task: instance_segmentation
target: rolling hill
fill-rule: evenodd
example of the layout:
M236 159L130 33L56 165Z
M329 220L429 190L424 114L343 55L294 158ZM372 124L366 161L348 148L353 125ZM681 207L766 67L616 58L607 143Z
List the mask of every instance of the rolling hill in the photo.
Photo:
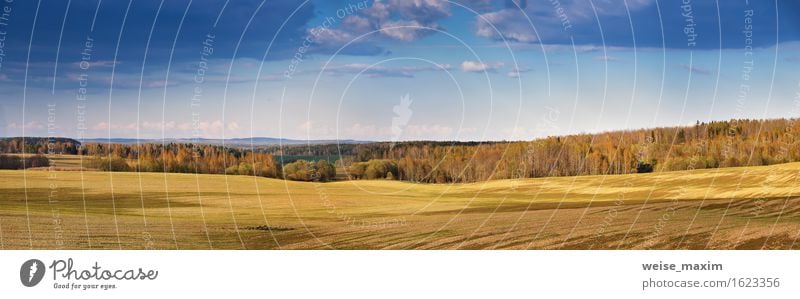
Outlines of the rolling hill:
M0 171L0 241L3 249L107 248L112 249L321 249L325 248L372 249L669 249L798 248L797 238L800 231L800 200L797 185L800 162L779 165L605 176L590 176L503 180L464 184L419 184L396 181L374 180L309 183L243 176L146 173L15 171Z

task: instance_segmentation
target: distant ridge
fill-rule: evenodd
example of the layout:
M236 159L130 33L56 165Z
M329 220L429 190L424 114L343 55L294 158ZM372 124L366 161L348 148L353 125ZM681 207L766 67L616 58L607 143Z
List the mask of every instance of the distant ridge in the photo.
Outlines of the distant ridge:
M93 138L80 140L85 144L94 143L136 144L139 143L188 143L215 145L248 146L252 144L257 146L274 145L296 145L311 144L315 145L326 144L362 144L371 143L371 141L345 140L304 140L268 137L250 137L246 138L215 139L199 138L177 138L155 139L119 138Z

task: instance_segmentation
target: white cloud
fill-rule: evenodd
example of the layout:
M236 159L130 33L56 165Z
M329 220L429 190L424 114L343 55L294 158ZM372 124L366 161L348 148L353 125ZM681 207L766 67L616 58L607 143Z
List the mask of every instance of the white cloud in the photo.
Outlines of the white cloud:
M422 24L415 20L401 20L399 21L389 21L382 24L381 31L383 34L393 39L403 41L413 41L425 35L433 29L437 27L430 27Z
M522 73L524 73L532 71L532 69L527 67L517 67L515 68L514 68L507 73L507 76L513 78L519 78Z
M482 14L476 20L476 35L496 40L501 40L514 41L526 43L530 43L537 42L539 39L529 22L527 18L523 12L517 9L504 9L499 11Z
M350 138L362 139L385 140L399 141L406 140L426 140L439 139L441 140L453 138L455 130L451 127L437 124L415 125L408 125L403 127L400 135L393 134L391 127L383 127L367 124L356 123L343 131Z
M161 131L162 129L165 130L171 130L175 128L176 128L176 122L172 121L166 122L165 123L161 122L150 122L146 121L142 123L141 128L143 128L146 130Z
M335 139L336 130L327 125L323 123L308 120L303 122L302 122L297 125L297 130L295 130L295 136L304 136L301 138L305 138L312 135L318 137L311 137L311 139Z
M25 130L34 129L43 129L44 125L36 121L31 121L24 124L11 123L8 126L9 129L27 129Z
M488 64L480 62L467 60L462 62L461 67L462 71L467 72L481 72L494 71L499 68L503 66L502 62L492 64Z
M342 46L354 47L356 52L375 55L381 53L382 49L376 47L358 48L365 47L366 42L381 37L402 41L413 41L433 33L437 30L442 30L437 22L451 15L449 2L444 0L389 0L387 1L375 1L370 7L343 19L339 27L326 29L318 28L309 29L308 33L317 45L317 51L335 51L340 50ZM361 37L358 41L354 39Z
M73 67L76 67L84 69L93 68L108 68L116 66L120 64L121 63L117 61L102 60L98 61L85 61L77 62L73 63Z
M188 137L191 132L191 135L200 135L195 137L208 138L223 138L223 131L226 138L237 136L242 136L248 134L239 134L240 126L235 122L229 122L225 124L220 120L216 120L212 122L200 122L193 125L195 126L184 124L178 125L177 128L191 128L186 132L182 133Z
M94 130L99 131L107 131L109 128L109 124L105 122L101 122L96 124L90 129Z
M458 3L472 10L474 10L478 12L483 12L488 11L492 9L492 0L453 0L454 3Z
M237 122L232 121L225 124L220 120L209 122L187 123L189 122L180 123L173 121L159 122L161 121L146 121L139 123L118 124L101 121L90 127L90 130L101 132L107 132L110 128L112 136L130 136L139 133L144 138L149 138L146 136L161 136L162 132L168 136L179 137L221 138L224 128L226 137L239 136L248 135L241 132L242 128Z
M450 16L449 1L441 0L389 0L389 4L391 9L398 12L406 18L423 23L433 23L440 19Z
M626 5L627 9L632 11L637 10L655 3L655 0L627 0L624 2L617 0L593 0L590 4L588 0L573 0L567 8L579 16L590 19L594 18L594 12L592 11L592 7L597 10L597 13L601 15L626 15Z
M621 61L622 59L618 57L611 56L605 55L601 55L593 57L593 60L600 61L605 61L609 62L616 61Z
M595 13L600 16L624 16L628 10L633 11L652 5L655 0L629 0L624 3L617 0L573 0L560 0L557 7L547 1L529 5L524 1L516 2L520 6L508 5L503 9L492 12L484 13L476 17L476 35L496 40L503 40L527 43L535 43L549 41L563 38L565 27L574 28L591 28L592 26L578 26L594 21ZM532 23L537 24L535 32Z
M312 121L309 120L302 123L298 126L298 128L304 131L311 131L314 126Z
M372 137L380 135L384 135L380 133L380 129L373 125L366 125L358 123L351 125L351 127L346 129L345 133L356 138ZM390 132L384 132L388 134Z
M405 127L403 132L403 136L406 139L436 139L445 140L453 137L454 129L448 126L444 126L436 124L432 125L410 125Z
M682 64L677 65L681 68L693 73L704 75L711 75L712 71L708 69L703 68L687 64Z
M90 127L91 130L101 132L108 132L110 128L110 130L112 135L124 135L136 132L137 128L137 123L120 124L114 123L100 122L93 125L95 126Z
M384 20L388 18L390 13L390 8L388 4L384 2L378 1L374 1L372 6L362 11L363 15L371 19L380 20Z
M339 66L333 66L327 67L324 71L331 75L354 74L360 73L368 77L399 77L410 78L414 77L416 73L424 72L449 70L453 67L448 64L442 64L419 66L389 67L378 65L369 66L368 64L356 63Z
M351 15L342 20L342 28L346 28L350 31L363 33L374 29L368 18L356 15Z

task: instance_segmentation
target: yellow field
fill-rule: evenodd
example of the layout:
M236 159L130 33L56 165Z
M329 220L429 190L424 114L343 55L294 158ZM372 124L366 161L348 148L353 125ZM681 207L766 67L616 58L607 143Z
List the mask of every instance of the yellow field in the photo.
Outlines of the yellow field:
M326 248L349 249L513 249L698 248L778 248L787 249L800 247L796 240L800 232L799 163L772 166L701 170L652 174L569 177L493 181L481 183L447 185L417 184L394 181L345 181L330 183L306 183L240 176L147 173L123 173L33 170L21 171L0 171L0 243L3 249L82 249L95 248L124 249L319 249Z

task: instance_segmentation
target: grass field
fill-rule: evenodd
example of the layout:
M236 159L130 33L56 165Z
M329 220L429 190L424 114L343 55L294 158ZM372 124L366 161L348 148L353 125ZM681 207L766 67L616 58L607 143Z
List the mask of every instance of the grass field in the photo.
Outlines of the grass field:
M568 177L493 181L481 183L448 185L416 184L394 181L344 181L329 183L305 183L241 176L29 170L25 171L0 171L0 243L3 249L80 249L97 248L120 249L326 249L605 249L748 248L790 249L800 247L800 202L797 177L800 172L800 162L775 166L716 169L632 175Z

